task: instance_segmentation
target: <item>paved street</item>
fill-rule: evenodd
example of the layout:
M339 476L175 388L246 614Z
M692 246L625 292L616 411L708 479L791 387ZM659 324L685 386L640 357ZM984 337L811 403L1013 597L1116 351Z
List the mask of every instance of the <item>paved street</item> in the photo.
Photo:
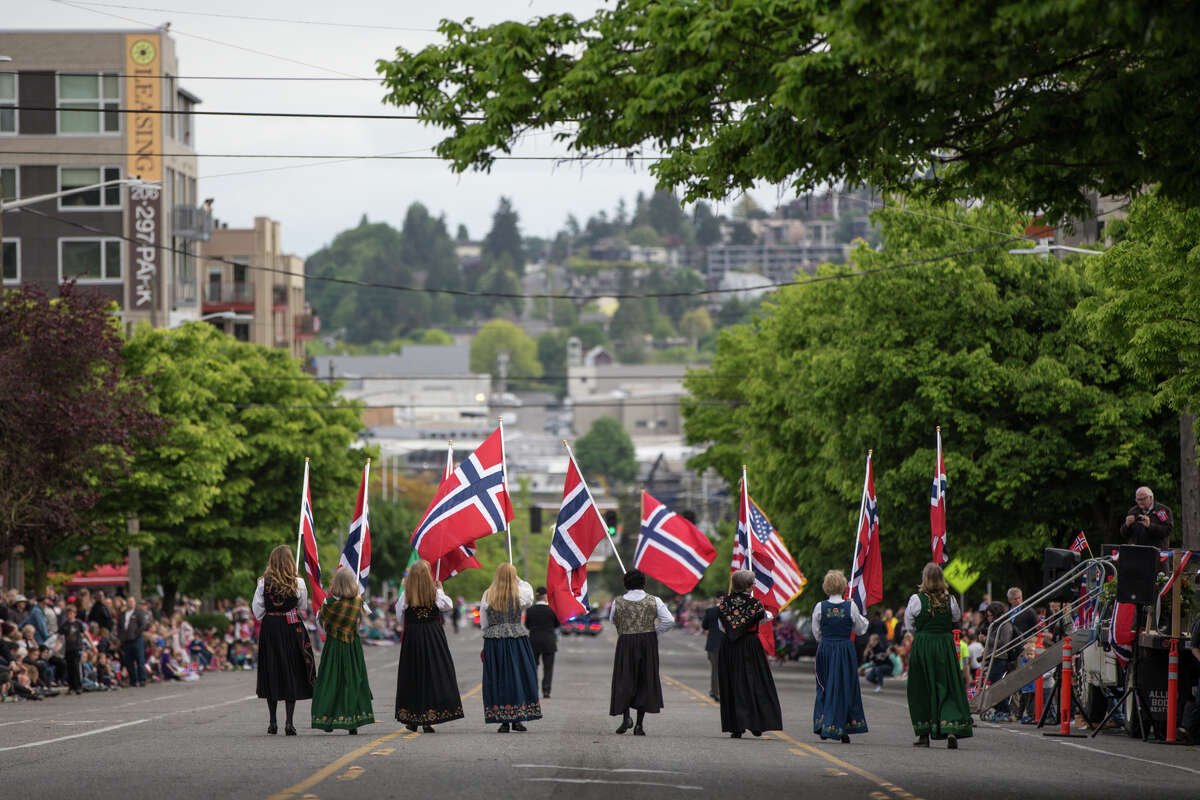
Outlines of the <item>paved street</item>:
M810 795L883 800L990 798L1182 798L1200 795L1200 759L1195 748L1147 744L1116 734L1067 741L1043 738L1029 726L983 726L957 751L912 749L902 682L891 682L882 694L864 694L871 732L848 745L821 742L809 730L814 682L809 661L777 669L786 732L734 742L720 733L717 707L706 697L708 674L701 638L670 631L662 640L665 712L647 718L648 737L614 736L615 720L606 716L613 636L610 629L596 639L566 638L560 648L553 698L544 703L545 719L531 724L529 733L501 735L481 722L479 632L471 629L451 639L468 718L439 728L436 734L410 734L392 716L397 647L367 648L378 722L355 737L313 731L308 725L309 703L298 704L299 737L267 736L265 704L254 698L254 672L211 674L196 682L0 706L0 784L6 797L144 800L163 798L269 798L460 797L585 798L766 797Z

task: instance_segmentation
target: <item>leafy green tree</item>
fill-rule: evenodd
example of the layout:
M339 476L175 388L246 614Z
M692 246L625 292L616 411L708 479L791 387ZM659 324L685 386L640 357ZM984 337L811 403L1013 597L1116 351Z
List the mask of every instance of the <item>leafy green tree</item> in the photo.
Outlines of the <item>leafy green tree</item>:
M705 296L697 294L688 296L688 293L701 292L706 286L704 277L694 269L686 268L654 270L643 283L645 293L665 294L655 300L658 309L678 325L686 311L705 305Z
M729 243L732 245L752 245L756 243L757 239L750 225L744 220L737 220L733 224L730 234Z
M599 323L590 322L575 324L568 329L568 337L575 337L580 339L582 349L584 353L597 346L609 347L612 343L603 327Z
M537 357L537 345L521 328L508 320L494 319L484 325L471 341L469 359L471 371L478 373L487 372L499 378L499 357L502 352L508 356L507 375L509 379L536 378L542 376L542 366Z
M404 321L420 328L429 310L428 296L380 289L365 290L357 286L321 280L311 280L305 285L310 304L322 315L324 326L331 330L346 329L346 339L357 344L379 339L390 339ZM310 256L306 262L306 271L313 276L369 281L387 285L412 285L413 274L404 257L404 242L401 232L384 223L369 223L364 216L358 227L341 232L330 244Z
M657 231L652 227L648 225L643 225L634 229L629 232L627 237L630 244L645 247L655 247L661 245L662 241Z
M1005 207L990 205L967 211L954 205L925 210L960 224L935 223L889 208L876 214L883 225L885 253L860 246L847 267L825 266L819 274L832 278L953 249L978 251L923 266L782 289L752 324L722 330L714 365L685 379L696 404L684 404L688 441L712 443L690 466L714 466L732 486L747 463L754 493L809 574L846 564L851 556L866 452L873 447L887 593L897 602L912 587L929 555L928 490L934 458L934 427L942 425L950 492L950 553L972 563L990 578L1034 585L1044 546L1066 546L1072 533L1084 527L1093 537L1113 534L1133 485L1172 486L1174 431L1171 417L1155 407L1152 384L1134 380L1111 342L1093 334L1072 312L1094 292L1079 261L1009 256L997 231L1020 235L1026 221Z
M721 232L719 220L708 203L702 201L695 204L693 212L693 226L695 230L696 243L704 248L721 242Z
M700 339L712 332L713 324L707 309L700 307L687 312L680 321L679 329L681 334L689 338L692 342L692 347L697 347Z
M522 237L519 228L519 218L509 198L502 197L493 218L492 226L482 243L482 257L486 265L490 266L500 263L503 258L507 257L507 268L512 270L519 276L523 276L526 260Z
M602 417L594 421L588 433L578 439L574 449L578 464L585 477L601 477L609 487L632 483L637 477L637 465L634 446L630 437L618 420L610 417Z
M536 341L537 347L537 358L542 367L542 374L549 377L548 382L552 384L561 397L566 392L566 383L565 376L567 372L566 355L566 336L558 331L548 331L539 335Z
M362 427L361 408L339 399L336 386L309 379L285 351L236 341L204 323L188 323L175 330L139 328L122 350L130 373L150 380L152 408L172 423L162 443L138 452L129 478L119 482L112 502L120 510L135 513L151 542L142 552L146 578L162 585L168 600L177 592L243 594L251 590L270 550L278 544L295 544L299 495L305 457L311 457L311 493L318 532L344 527L350 516L366 452L350 447Z
M446 42L377 62L392 104L414 108L423 120L449 132L435 150L457 170L487 169L532 129L559 130L568 149L581 154L664 152L650 168L662 187L681 189L686 200L721 198L765 180L807 191L833 181L935 195L938 199L990 197L1057 218L1086 210L1085 189L1120 196L1160 182L1165 196L1190 202L1200 198L1200 164L1192 142L1200 121L1200 85L1195 81L1194 32L1200 24L1200 6L1181 0L1150 4L1127 0L1006 0L985 4L870 0L845 5L780 0L625 0L581 20L567 13L479 28L472 20L441 23Z
M469 242L470 238L469 232L467 228L464 224L459 224L457 227L455 237L455 242L461 244Z
M646 210L646 223L662 236L681 238L688 234L684 233L689 227L689 223L679 200L672 191L658 189L653 193L648 202Z

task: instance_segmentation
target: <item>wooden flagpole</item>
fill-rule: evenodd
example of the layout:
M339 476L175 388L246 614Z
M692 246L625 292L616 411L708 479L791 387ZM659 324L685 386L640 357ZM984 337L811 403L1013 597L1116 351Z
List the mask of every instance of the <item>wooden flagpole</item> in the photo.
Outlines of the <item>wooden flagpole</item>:
M309 466L310 458L305 457L304 475L300 505L300 513L298 527L298 538L296 552L296 568L299 573L300 557L301 549L303 545L303 526L305 502L308 488L309 478Z
M511 503L511 495L508 495L506 455L506 451L504 443L503 416L498 417L499 422L502 456L502 484L505 494L509 497ZM506 519L506 534L509 564L513 564L513 560L511 534L511 521Z
M752 528L749 501L747 478L747 467L743 463L742 470L742 474L743 510L745 518L747 539L746 544L746 570L753 572L752 541L750 537L753 535Z
M605 537L609 542L613 552L623 573L627 572L616 546L613 537L609 536L607 530L607 525L596 504L582 472L579 468L569 444L565 439L562 440L571 461L575 466L580 478L582 484L589 497L591 507L593 508L605 533Z

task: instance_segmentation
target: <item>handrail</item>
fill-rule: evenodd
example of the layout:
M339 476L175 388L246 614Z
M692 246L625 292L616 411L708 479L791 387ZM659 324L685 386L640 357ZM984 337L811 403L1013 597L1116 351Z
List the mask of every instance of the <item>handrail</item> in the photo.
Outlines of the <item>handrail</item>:
M1095 557L1082 561L1057 579L1009 610L998 619L989 623L984 646L984 656L981 662L981 679L986 681L997 656L1006 656L1014 649L1021 648L1040 631L1050 629L1064 621L1069 625L1069 630L1074 630L1073 623L1075 613L1084 605L1098 597L1109 577L1115 575L1115 567L1109 557ZM1012 622L1018 614L1043 603L1068 585L1076 585L1092 569L1098 570L1099 579L1093 584L1089 579L1087 592L1070 602L1064 602L1058 612L1049 616L1038 626L1020 637L1015 634L1010 642L998 649L993 644L1004 622ZM1100 624L1098 614L1092 626Z

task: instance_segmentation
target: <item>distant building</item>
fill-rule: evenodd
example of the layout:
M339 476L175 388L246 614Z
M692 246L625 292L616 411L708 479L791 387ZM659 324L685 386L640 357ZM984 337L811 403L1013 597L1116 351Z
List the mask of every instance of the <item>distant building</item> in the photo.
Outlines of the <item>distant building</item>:
M280 223L264 217L256 217L252 228L217 227L202 248L204 282L202 310L205 318L220 329L238 339L270 347L285 348L298 358L304 356L303 341L312 337L320 328L304 300L305 285L303 258L283 253Z
M843 262L849 253L849 246L841 244L805 244L775 245L757 244L753 245L719 245L708 247L706 255L705 276L710 286L719 286L726 273L731 271L760 273L776 283L793 279L798 272L814 273L820 264L830 262Z
M178 85L179 68L174 39L158 28L123 30L45 30L0 32L0 53L13 59L0 65L0 189L6 201L104 184L101 188L63 195L3 216L3 284L37 283L53 293L63 279L72 278L116 301L128 326L143 321L159 326L173 325L201 316L196 246L210 235L211 217L207 207L198 205L196 145L191 111L200 99ZM122 113L127 107L167 113ZM141 186L123 182L134 177L149 183Z
M687 393L681 382L689 367L676 364L628 365L588 363L568 365L568 399L574 411L574 428L581 435L587 433L595 421L604 416L619 420L631 437L679 435L682 429L679 402Z

